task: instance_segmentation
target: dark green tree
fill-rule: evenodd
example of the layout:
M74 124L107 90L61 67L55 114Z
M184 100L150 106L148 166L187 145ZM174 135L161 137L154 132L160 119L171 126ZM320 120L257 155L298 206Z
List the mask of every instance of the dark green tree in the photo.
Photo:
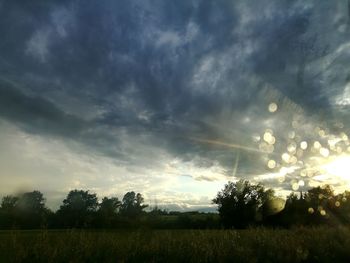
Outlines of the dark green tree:
M3 226L12 227L33 228L37 228L42 227L47 225L48 218L51 212L45 205L45 199L43 195L40 191L34 191L21 194L18 196L6 196L2 199L1 206L1 220Z
M300 194L298 194L294 192L292 192L287 196L286 203L285 207L281 214L278 218L278 222L274 222L278 225L286 227L289 227L293 225L304 225L309 224L308 211L307 207L307 203L305 199L305 193L300 192Z
M9 228L15 226L17 223L15 210L18 199L18 197L10 195L7 195L2 198L0 210L0 228L5 229L5 228Z
M328 223L332 223L334 214L332 210L333 210L336 200L333 189L330 185L323 185L325 186L320 186L312 188L313 189L308 190L304 197L306 203L305 212L309 212L309 222L312 222L313 224Z
M115 221L121 205L121 202L115 197L110 198L106 197L104 197L99 205L97 222L98 226L103 227L112 227Z
M144 199L140 193L136 193L132 191L126 193L123 198L121 207L120 211L123 215L128 217L133 218L140 216L143 212L143 210L149 205L144 204Z
M49 209L45 205L45 199L43 195L40 191L35 191L23 193L24 194L19 195L15 208L16 212L16 216L20 225L25 228L32 228L47 227L47 218L50 213Z
M240 180L237 182L229 182L225 185L224 189L218 192L217 196L213 199L213 203L217 204L219 213L224 227L229 228L233 227L236 228L243 228L256 223L262 221L263 217L263 205L274 196L274 192L271 189L267 190L260 184L254 185L246 180Z
M2 197L1 205L1 209L4 211L13 211L15 208L18 201L18 197L10 195L9 195Z
M334 195L333 189L328 185L320 186L309 189L308 191L303 193L297 194L293 192L287 197L285 209L282 212L277 223L282 226L289 227L295 225L308 225L331 224L335 222L339 223L340 220L335 217L342 218L340 211L342 211L336 206L340 204L339 200L336 205L337 199Z
M93 222L94 218L98 205L97 197L95 193L89 193L89 191L79 190L73 190L68 193L67 197L63 201L63 203L60 208L57 212L57 216L59 221L59 225L62 225L66 227L86 227L90 226Z
M44 209L45 211L45 200L42 193L39 191L34 191L32 192L28 192L21 195L20 195L16 204L16 207L20 210L24 212L30 212L41 213Z
M104 197L99 205L99 212L100 212L107 215L113 215L117 214L119 209L121 205L121 202L115 197L110 198L106 197Z
M345 224L349 224L350 222L350 191L344 191L343 193L339 194L334 198L334 202L331 203L331 210L337 217L341 223Z

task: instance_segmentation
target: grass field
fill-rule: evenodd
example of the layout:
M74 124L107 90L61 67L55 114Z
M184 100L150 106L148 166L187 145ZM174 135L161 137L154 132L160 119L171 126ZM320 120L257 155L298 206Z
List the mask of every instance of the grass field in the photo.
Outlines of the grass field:
M100 231L78 230L56 231L0 231L0 262L7 262L350 262L350 228L324 228L297 228L290 230L275 230L262 228L242 230L184 230Z

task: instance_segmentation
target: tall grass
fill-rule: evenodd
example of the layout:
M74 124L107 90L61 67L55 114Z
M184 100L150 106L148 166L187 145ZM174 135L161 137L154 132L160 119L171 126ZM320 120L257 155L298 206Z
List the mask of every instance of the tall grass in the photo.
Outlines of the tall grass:
M292 230L275 230L263 228L242 230L187 230L127 231L88 231L84 230L50 231L0 231L0 262L7 262L350 262L350 229L345 227L339 228L323 228L296 228Z

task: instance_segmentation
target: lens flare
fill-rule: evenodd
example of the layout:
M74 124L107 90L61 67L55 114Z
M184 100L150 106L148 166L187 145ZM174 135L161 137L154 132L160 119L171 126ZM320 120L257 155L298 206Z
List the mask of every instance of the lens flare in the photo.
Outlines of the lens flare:
M306 150L308 146L307 142L306 141L302 141L300 144L300 148L303 150Z
M268 107L269 112L273 113L277 111L278 107L279 106L275 103L270 103Z

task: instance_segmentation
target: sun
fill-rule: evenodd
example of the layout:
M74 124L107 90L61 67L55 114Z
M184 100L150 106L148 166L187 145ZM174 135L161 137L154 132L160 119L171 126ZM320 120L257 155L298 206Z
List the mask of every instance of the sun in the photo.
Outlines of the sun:
M342 155L336 157L332 160L324 165L322 167L326 173L332 176L340 177L340 178L349 182L350 182L350 155Z

